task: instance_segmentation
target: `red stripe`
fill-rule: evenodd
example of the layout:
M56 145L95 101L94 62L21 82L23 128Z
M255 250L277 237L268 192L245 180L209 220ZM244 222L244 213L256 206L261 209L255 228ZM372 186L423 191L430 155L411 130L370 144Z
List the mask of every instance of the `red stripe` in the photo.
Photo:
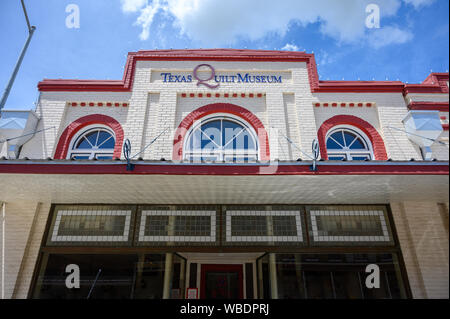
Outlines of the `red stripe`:
M119 164L105 165L99 164L95 165L81 164L0 164L0 174L56 174L115 175L353 175L449 175L449 166L445 164L433 165L341 165L322 165L318 162L318 172L312 172L309 165L287 165L271 166L255 165L244 166L232 165L228 166L214 165L179 165L175 164L165 165L142 165L136 164L134 171L126 171L126 164Z
M411 102L408 107L411 110L425 110L445 112L449 112L449 102Z

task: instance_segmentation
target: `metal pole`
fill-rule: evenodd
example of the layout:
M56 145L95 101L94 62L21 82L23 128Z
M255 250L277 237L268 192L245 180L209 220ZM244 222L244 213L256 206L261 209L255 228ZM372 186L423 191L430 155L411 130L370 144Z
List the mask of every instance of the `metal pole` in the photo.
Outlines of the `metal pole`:
M17 74L20 67L25 54L30 42L36 28L35 26L30 26L27 13L25 7L23 0L21 0L23 9L25 16L29 32L27 40L16 63L15 67L9 81L3 94L2 98L0 102L0 111L2 110L5 105L11 89Z
M5 284L4 279L5 281L5 219L6 207L6 203L2 202L1 207L2 205L2 264L1 279L2 283L1 292L1 300L5 299L5 294L4 290Z

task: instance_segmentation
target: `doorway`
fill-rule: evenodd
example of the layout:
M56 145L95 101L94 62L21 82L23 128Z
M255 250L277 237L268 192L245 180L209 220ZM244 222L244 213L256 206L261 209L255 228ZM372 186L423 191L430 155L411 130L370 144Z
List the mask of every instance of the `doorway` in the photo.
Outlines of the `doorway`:
M201 267L201 293L200 297L203 299L243 299L243 265L229 264L203 264Z

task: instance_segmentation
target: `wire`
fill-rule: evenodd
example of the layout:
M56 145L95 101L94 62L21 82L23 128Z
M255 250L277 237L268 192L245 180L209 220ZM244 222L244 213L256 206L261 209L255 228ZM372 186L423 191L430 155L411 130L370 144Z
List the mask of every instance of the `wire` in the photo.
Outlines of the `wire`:
M168 127L157 136L146 146L139 152L133 156L132 155L131 159L136 157L138 155L142 153L149 147L164 133L170 128Z
M272 128L277 130L279 134L280 134L290 143L297 149L302 153L312 160L316 160L315 159L306 153L297 146L294 142L281 132L280 131L280 130L273 127Z
M36 134L40 132L55 128L55 126L51 127L44 129L32 132L33 133L30 133L16 137L6 139L2 140L0 140L0 143L3 143L8 142L15 139L21 138L27 136Z
M443 142L436 139L434 139L426 137L416 134L409 132L408 131L399 129L394 127L388 126L387 126L388 128L396 130L407 133L408 134L423 138L431 141L436 142L442 145L450 145L447 143Z

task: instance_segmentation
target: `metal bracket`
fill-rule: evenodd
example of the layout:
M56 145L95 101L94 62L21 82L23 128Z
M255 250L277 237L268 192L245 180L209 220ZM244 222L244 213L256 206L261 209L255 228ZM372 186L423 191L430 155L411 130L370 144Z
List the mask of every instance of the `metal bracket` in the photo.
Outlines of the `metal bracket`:
M318 139L314 139L312 143L312 153L314 158L313 159L313 163L310 167L310 170L316 172L317 170L317 160L319 157L320 152L319 149L319 144L317 140Z
M123 152L124 156L127 161L127 165L126 170L129 171L133 171L135 166L135 164L131 163L130 152L131 154L131 143L129 139L126 139L123 146Z

